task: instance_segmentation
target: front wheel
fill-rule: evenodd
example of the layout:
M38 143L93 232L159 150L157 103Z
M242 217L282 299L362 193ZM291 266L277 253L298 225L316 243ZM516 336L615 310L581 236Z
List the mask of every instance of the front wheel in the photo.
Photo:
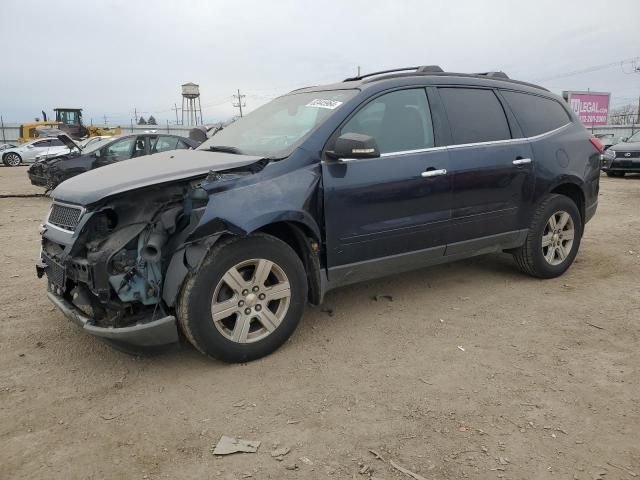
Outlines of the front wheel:
M19 166L22 162L22 160L19 154L12 152L5 154L3 158L3 162L6 166L11 167Z
M552 278L561 275L570 267L578 252L583 229L581 215L574 201L570 198L563 195L551 194L544 198L538 207L533 217L526 240L524 245L513 252L514 257L520 270L530 275L541 278Z
M303 264L294 250L281 240L265 234L256 234L246 237L229 239L214 246L198 271L188 277L182 290L178 305L178 319L187 339L202 353L226 362L236 363L254 360L273 352L287 340L295 329L303 314L307 296L307 280Z

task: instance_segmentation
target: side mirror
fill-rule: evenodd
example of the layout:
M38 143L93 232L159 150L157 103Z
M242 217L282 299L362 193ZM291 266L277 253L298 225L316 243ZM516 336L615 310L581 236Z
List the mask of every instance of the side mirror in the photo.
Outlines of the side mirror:
M326 152L327 156L334 159L347 159L378 158L380 154L377 144L374 138L368 135L353 133L345 133L336 139L333 150Z
M621 142L627 142L628 138L629 137L621 137Z

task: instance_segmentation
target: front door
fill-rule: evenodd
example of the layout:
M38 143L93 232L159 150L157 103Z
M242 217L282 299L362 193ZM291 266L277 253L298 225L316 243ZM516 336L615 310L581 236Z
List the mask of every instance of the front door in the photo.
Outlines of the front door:
M435 146L430 110L425 89L415 88L383 94L368 102L349 119L336 135L353 132L369 135L376 139L381 154L380 158L323 161L323 176L325 223L329 280L336 285L376 276L376 268L384 269L385 261L395 262L394 269L403 269L397 262L414 265L418 257L442 256L450 213L451 180L446 174L448 159L446 148ZM410 253L416 254L412 261Z
M448 244L459 244L448 248L447 254L465 252L465 244L469 250L476 250L479 245L475 240L485 237L495 237L487 239L488 243L500 241L500 236L523 228L521 218L532 197L534 184L533 161L531 147L526 139L512 139L512 132L502 105L495 93L491 89L451 87L453 88L439 88L439 94L446 109L451 135L449 150L449 172L452 178L451 226Z

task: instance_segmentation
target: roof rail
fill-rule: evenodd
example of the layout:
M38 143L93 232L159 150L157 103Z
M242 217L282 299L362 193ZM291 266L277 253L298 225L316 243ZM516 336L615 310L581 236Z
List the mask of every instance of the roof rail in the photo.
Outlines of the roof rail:
M476 73L475 75L491 77L507 79L511 79L510 78L505 72L501 71L492 71L490 72Z
M410 71L416 71L416 73L439 72L443 72L442 68L436 65L427 65L429 66L424 66L408 67L379 71L357 76L353 77L346 78L343 82L355 81L370 77L384 74L401 72Z

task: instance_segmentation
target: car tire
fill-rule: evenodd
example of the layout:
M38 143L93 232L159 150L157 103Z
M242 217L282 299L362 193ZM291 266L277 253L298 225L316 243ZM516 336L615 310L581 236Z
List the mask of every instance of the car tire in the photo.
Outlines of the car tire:
M538 278L552 278L562 275L571 265L577 254L583 230L582 217L576 204L572 199L564 195L550 194L545 197L539 205L534 213L526 240L523 246L513 251L514 258L519 269L525 273Z
M6 153L3 157L3 162L6 166L11 167L19 166L22 162L22 158L19 154L12 152L8 152L10 153Z
M182 331L195 348L206 355L230 363L246 362L260 358L276 350L291 336L303 315L307 296L307 278L302 262L294 250L283 241L265 234L255 234L244 237L235 237L221 241L212 248L196 273L189 274L182 288L178 302L177 315Z
M607 173L606 171L607 176L612 177L624 177L626 172L614 171L608 171Z

